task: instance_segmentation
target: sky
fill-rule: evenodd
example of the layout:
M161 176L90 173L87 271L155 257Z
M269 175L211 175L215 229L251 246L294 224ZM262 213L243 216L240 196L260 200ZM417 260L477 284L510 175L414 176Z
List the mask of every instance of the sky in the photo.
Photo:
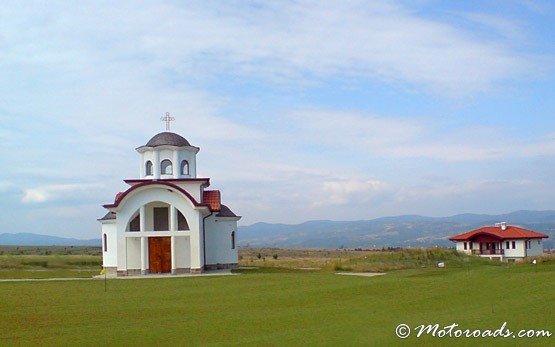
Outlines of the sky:
M0 233L28 232L86 239L100 237L98 220L105 212L101 205L112 202L115 194L128 186L121 180L138 177L140 161L135 149L165 128L159 118L169 111L175 118L171 128L201 149L197 157L197 176L211 178L211 189L221 189L223 202L243 217L240 226L261 222L292 224L314 219L359 220L402 214L445 216L463 213L503 213L523 209L540 210L555 209L555 3L548 1L288 1L36 2L2 1L0 12Z

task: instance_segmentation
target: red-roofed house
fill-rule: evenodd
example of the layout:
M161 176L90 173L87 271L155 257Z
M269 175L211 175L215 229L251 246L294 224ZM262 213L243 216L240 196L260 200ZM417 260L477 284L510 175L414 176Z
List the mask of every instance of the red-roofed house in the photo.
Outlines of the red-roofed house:
M456 243L456 249L461 252L478 255L492 259L496 259L510 261L520 260L530 256L539 256L543 254L543 238L548 238L547 235L515 226L511 226L504 223L498 223L494 226L487 226L454 236L448 239Z

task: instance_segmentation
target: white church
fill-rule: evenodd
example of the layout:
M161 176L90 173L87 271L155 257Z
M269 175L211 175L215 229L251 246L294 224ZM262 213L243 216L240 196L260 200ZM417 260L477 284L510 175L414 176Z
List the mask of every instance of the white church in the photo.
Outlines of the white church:
M210 184L210 179L196 177L196 156L200 148L193 146L183 137L175 133L167 131L153 136L146 144L136 149L140 156L140 174L138 179L127 179L123 181L130 186L126 191L117 193L113 203L103 205L109 212L99 220L102 228L103 266L107 274L113 276L143 275L161 273L179 274L186 273L201 273L206 270L234 268L238 261L236 242L237 222L241 217L236 215L226 206L221 203L221 196L219 190L207 190ZM169 131L169 121L173 119L167 113L165 119Z

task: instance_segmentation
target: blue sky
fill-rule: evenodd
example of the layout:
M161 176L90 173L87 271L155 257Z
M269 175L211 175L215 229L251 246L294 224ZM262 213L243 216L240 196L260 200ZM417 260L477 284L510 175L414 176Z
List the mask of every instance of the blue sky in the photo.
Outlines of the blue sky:
M244 218L241 223L269 222L296 223L312 219L355 220L402 214L441 216L463 213L501 213L519 209L553 209L555 185L555 77L555 4L547 1L422 1L144 2L3 2L0 13L0 232L30 232L82 238L99 237L96 219L104 214L101 204L111 202L115 193L127 187L121 180L138 176L139 156L134 150L164 128L159 119L168 110L176 119L173 129L201 148L198 158L198 175L212 178L212 188L222 190L223 201Z

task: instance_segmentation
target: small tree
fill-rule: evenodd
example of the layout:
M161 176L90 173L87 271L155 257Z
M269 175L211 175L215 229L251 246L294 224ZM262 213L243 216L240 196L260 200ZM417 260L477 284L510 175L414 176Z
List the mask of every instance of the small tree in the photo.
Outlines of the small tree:
M277 260L278 259L278 255L276 254L274 254L273 257L274 260Z
M262 257L261 253L258 253L257 256L258 259L261 259Z

